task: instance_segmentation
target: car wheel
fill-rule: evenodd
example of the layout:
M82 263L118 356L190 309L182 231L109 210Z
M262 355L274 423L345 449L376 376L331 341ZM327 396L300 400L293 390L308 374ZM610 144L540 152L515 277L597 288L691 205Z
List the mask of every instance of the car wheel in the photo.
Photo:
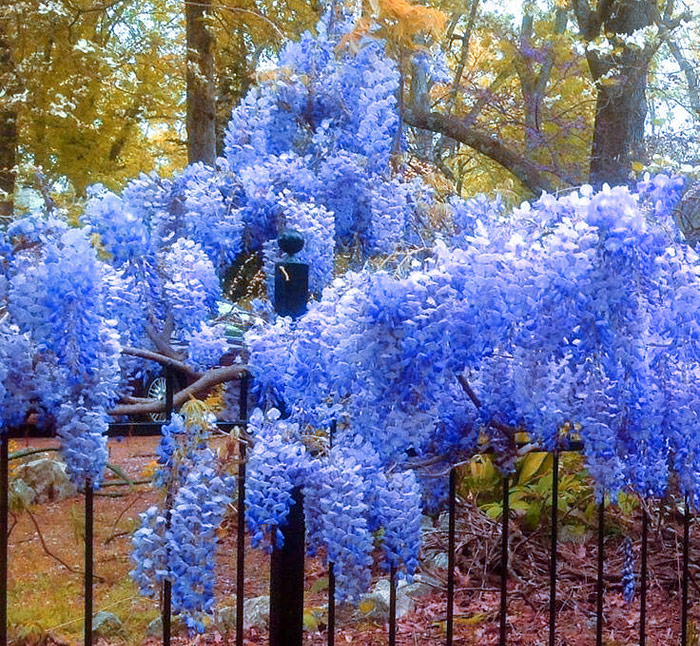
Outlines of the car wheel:
M166 378L161 375L152 379L148 385L147 390L147 397L150 398L165 401L166 397ZM159 413L150 413L149 418L154 422L166 422L166 415L164 411Z

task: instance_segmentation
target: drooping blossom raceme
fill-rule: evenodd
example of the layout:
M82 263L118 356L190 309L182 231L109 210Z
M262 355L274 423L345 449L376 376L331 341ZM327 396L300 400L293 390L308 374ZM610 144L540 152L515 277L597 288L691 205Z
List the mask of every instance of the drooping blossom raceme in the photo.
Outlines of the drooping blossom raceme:
M104 306L108 285L103 281L102 264L92 246L87 229L45 228L37 245L14 255L9 272L8 309L11 321L32 345L36 402L54 415L69 476L78 487L84 487L89 482L95 487L99 486L107 458L105 433L108 422L107 410L115 400L119 382L119 365L120 343L115 321L107 317Z
M204 618L213 612L216 557L217 531L232 500L234 481L222 471L215 453L207 446L208 430L176 413L165 427L158 450L159 466L154 477L154 484L164 490L165 501L162 506L152 506L141 514L141 527L134 533L132 559L136 567L130 573L143 594L151 597L157 595L162 581L169 580L172 584L172 611L181 615L189 629L202 633L205 627Z
M270 552L273 545L282 546L284 539L279 527L286 524L289 509L294 503L292 492L295 487L303 485L305 473L311 466L311 457L299 436L299 427L280 418L280 412L273 408L264 415L260 409L256 409L250 418L249 431L256 441L249 458L247 474L246 509L246 520L252 535L251 539L254 545L263 547Z

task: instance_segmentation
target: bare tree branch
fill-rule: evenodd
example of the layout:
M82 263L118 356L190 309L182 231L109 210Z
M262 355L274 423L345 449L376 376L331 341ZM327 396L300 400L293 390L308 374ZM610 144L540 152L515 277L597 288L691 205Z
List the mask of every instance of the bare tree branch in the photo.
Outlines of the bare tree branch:
M143 349L126 346L122 348L121 352L126 355L133 356L153 361L165 366L171 367L193 378L198 378L202 375L184 362L178 359L155 352Z
M473 390L468 382L463 375L459 374L457 378L462 388L472 402L476 408L481 408L482 404L478 397Z
M168 313L165 322L163 331L159 332L153 324L147 323L145 327L147 334L149 338L160 352L165 355L177 359L183 359L182 355L173 349L171 345L170 340L173 331L174 325L172 314Z
M671 37L671 33L672 26L668 24L668 20L663 20L657 11L655 21L659 29L660 35L664 37L667 45L671 53L685 76L687 85L688 93L692 108L700 117L700 86L695 66L687 59L677 42Z
M247 369L246 365L240 364L212 369L197 379L194 383L179 391L173 396L173 406L178 409L190 398L219 384L234 380L240 377L241 373ZM165 411L165 402L161 400L152 400L147 403L118 405L108 411L111 416L123 416L142 415L161 412Z
M46 543L38 523L32 512L27 508L25 510L33 524L42 547L44 551L47 555L55 560L68 570L70 572L76 574L83 574L80 570L74 568L61 558L52 552L51 552Z
M448 102L448 113L451 113L454 107L463 75L469 56L471 39L478 10L480 0L472 0L468 20L464 32L461 37L462 45L459 62L456 69Z
M557 187L540 167L520 154L504 145L495 138L480 132L466 125L457 117L434 112L418 112L410 108L404 111L404 122L413 127L420 128L443 134L474 149L500 164L514 175L527 187L536 194L542 191L552 192L556 191Z
M494 428L500 431L510 439L513 439L516 433L517 433L521 430L508 424L502 423L495 419L491 418L488 423ZM478 397L471 387L467 380L460 374L457 378L462 388L476 408L481 408L482 404Z
M491 99L493 94L512 76L514 70L507 68L499 72L499 73L490 85L490 86L481 92L480 96L463 119L463 123L468 126L472 126L485 107Z

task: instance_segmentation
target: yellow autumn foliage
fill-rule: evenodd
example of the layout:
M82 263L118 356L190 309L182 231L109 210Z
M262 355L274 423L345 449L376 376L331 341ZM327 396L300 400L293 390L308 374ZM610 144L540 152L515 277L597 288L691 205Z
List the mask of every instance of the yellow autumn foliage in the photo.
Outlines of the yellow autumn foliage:
M422 44L418 42L418 38L427 39L439 39L444 31L446 20L445 14L441 10L412 3L407 0L370 0L371 13L363 16L358 20L354 29L340 41L339 48L347 46L354 47L364 37L371 33L375 36L384 39L387 43L389 52L397 57L405 50L420 48Z

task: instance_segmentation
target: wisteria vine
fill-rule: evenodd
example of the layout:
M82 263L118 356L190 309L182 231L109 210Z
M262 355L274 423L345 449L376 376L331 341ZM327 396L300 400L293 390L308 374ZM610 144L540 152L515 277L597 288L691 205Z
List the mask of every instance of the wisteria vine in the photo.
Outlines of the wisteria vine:
M411 577L418 564L421 512L439 512L446 480L433 477L490 442L503 473L514 468L516 432L526 431L534 444L553 449L565 431L580 436L598 497L626 491L659 497L674 483L694 499L700 490L700 263L673 219L685 185L679 177L646 177L635 187L582 188L563 196L546 195L509 211L500 199L452 197L442 206L451 227L425 238L424 207L438 198L401 170L398 103L399 72L380 41L367 36L348 48L328 15L316 30L282 49L277 70L251 90L234 111L216 167L194 164L172 178L146 174L129 183L120 196L94 186L79 227L70 227L64 218L32 214L13 223L0 239L0 426L20 424L36 406L53 416L71 477L79 486L99 484L105 464L108 411L122 393L137 360L119 355L130 346L161 351L195 377L218 364L227 347L224 327L213 319L228 266L249 254L257 254L269 277L279 255L274 240L283 228L297 228L307 240L299 259L310 263L313 303L298 322L272 316L245 336L258 407L250 419L251 450L245 515L255 543L266 548L282 539L294 487L303 488L309 548L335 563L339 599L354 600L369 584L369 566L378 554L381 566ZM175 415L164 428L155 483L165 491L164 504L147 509L134 536L134 577L144 594L152 595L164 579L173 582L173 606L198 631L212 610L216 532L231 499L232 484L208 443L208 422ZM171 348L174 339L187 346L181 353Z

